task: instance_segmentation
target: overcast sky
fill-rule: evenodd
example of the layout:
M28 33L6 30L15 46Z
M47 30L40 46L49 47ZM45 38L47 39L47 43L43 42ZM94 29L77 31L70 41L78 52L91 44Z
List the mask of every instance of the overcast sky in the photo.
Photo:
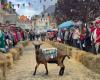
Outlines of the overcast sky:
M33 15L41 13L42 10L43 12L43 5L45 4L46 8L50 5L54 5L55 4L57 0L51 0L53 1L49 0L46 0L46 2L43 1L45 0L41 0L42 1L40 4L40 0L8 0L9 1L10 1L17 6L14 6L15 10L16 8L17 13L21 15L25 15L29 17L30 16L31 17ZM17 5L17 4L25 4L25 7L24 7L21 5L19 9ZM29 7L28 3L30 2L32 5L32 7Z

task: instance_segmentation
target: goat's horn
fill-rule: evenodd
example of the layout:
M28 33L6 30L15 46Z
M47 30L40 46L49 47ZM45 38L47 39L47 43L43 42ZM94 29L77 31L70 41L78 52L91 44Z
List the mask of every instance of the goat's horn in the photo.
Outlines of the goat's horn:
M40 43L41 46L43 43Z

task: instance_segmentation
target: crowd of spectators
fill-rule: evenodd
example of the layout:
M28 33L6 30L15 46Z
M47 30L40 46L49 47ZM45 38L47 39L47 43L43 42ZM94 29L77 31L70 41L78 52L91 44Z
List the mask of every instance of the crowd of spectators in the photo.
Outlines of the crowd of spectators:
M85 26L86 25L80 25L82 26L75 25L74 27L65 29L58 30L58 34L57 32L56 35L54 31L52 37L51 35L49 36L50 40L55 40L55 38L57 42L58 41L74 47L80 48L82 50L89 51L94 53L98 53L100 49L99 50L100 44L100 21L96 21L98 22L92 23L92 22Z
M44 32L41 33L37 31L33 30L28 30L18 29L12 30L6 29L5 31L2 27L2 29L0 29L0 50L4 52L7 52L10 48L15 47L15 46L18 42L28 40L32 41L35 40L39 40L41 38L42 41L46 40L45 39L46 33Z
M6 30L0 29L0 50L2 50L6 52L7 51L11 48L15 46L19 41L29 40L31 41L36 40L40 40L45 41L45 39L48 39L54 41L58 41L67 45L74 46L72 47L80 48L82 50L89 51L94 53L98 53L100 49L99 50L100 42L100 19L99 22L91 23L90 22L87 26L83 25L80 26L76 25L74 27L65 29L56 30L48 32L43 31L31 30L25 30L21 29L13 30L8 30L10 29Z

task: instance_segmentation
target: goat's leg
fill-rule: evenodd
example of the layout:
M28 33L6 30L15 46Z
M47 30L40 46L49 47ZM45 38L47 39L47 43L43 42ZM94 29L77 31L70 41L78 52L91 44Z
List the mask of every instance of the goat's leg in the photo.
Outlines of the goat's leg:
M65 66L63 65L64 66L60 68L59 75L62 76L64 74Z
M65 57L61 59L58 61L60 68L61 66L59 73L59 74L61 77L64 73L65 67L63 63L63 62L65 58Z
M38 63L35 68L35 70L33 74L34 76L36 73L37 69L39 65Z
M47 64L47 63L43 65L45 65L46 73L44 74L48 75L48 71Z

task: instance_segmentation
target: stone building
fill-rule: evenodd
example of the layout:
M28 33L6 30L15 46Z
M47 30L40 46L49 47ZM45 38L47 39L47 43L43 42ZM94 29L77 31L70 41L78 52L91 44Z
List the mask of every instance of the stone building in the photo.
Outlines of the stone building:
M11 5L10 1L8 4L7 0L0 0L0 7L1 5L0 10L0 23L4 24L8 22L11 24L16 24L18 17L17 18L18 15L16 13L15 9L14 9L10 6L11 7L7 8L3 5L7 4Z

